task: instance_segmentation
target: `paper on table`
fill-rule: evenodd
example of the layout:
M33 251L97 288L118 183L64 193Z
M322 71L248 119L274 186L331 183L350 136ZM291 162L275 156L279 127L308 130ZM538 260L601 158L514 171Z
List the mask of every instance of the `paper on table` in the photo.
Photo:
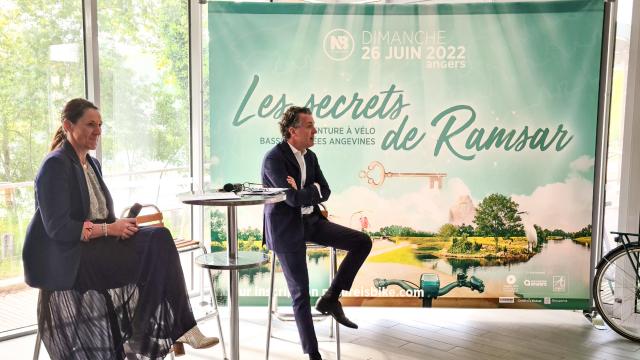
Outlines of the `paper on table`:
M245 195L271 195L278 194L283 192L288 189L286 188L254 188L250 189L246 189L238 194Z
M240 199L240 196L232 192L207 192L205 193L186 193L178 195L178 199L181 201L207 200L221 200L236 199Z

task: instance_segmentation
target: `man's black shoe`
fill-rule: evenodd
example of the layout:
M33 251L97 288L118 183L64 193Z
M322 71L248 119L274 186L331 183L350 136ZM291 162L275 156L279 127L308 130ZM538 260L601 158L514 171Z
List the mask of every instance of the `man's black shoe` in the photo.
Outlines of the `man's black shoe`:
M322 360L321 354L319 352L315 352L313 353L309 353L309 360Z
M316 304L316 310L323 314L327 315L328 314L332 316L336 321L344 326L355 329L357 329L358 325L349 320L345 315L341 304L338 300L334 300L328 299L324 297L320 297Z

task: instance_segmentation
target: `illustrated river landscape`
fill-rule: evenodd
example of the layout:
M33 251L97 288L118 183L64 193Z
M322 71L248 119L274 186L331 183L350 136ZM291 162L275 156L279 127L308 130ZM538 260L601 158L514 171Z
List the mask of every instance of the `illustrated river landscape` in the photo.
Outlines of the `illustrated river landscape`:
M590 238L580 238L576 239L553 237L537 245L536 251L527 251L527 240L524 236L505 240L500 238L497 246L503 250L496 252L493 246L494 238L470 237L464 240L479 249L477 254L451 254L447 252L455 240L444 241L440 238L383 237L374 239L373 249L358 276L350 293L343 295L364 299L360 304L368 305L367 299L376 298L374 306L405 306L409 303L400 299L406 296L398 286L390 286L384 290L374 287L374 280L379 278L403 280L419 285L422 274L436 274L442 286L456 281L457 274L463 273L469 277L474 276L484 282L484 292L480 293L467 288L455 288L444 297L453 298L497 298L501 297L528 298L542 298L553 292L554 297L569 300L582 299L588 294L589 274L581 264L588 263L590 255ZM269 284L269 265L240 272L240 284L242 303L246 305L265 305ZM312 298L321 293L329 285L329 257L326 251L310 251L308 265ZM225 302L227 275L222 272L217 283L219 297ZM286 285L282 273L277 273L276 278L276 292L286 296ZM288 304L288 299L283 296L279 298L279 304ZM420 301L414 301L411 305L420 306Z

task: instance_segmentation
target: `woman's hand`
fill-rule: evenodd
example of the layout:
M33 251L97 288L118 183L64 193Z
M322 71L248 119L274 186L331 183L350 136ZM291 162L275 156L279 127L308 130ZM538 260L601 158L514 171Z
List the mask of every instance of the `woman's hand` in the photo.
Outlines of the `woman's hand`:
M121 219L117 219L114 223L108 224L108 235L119 237L123 239L127 239L133 236L138 230L136 223L136 218L123 218Z
M297 185L295 181L291 176L287 176L287 181L292 188L296 190L298 190Z
M83 228L81 236L81 241L85 242L89 242L92 237L93 226L94 224L93 223L89 221L85 221L83 224Z

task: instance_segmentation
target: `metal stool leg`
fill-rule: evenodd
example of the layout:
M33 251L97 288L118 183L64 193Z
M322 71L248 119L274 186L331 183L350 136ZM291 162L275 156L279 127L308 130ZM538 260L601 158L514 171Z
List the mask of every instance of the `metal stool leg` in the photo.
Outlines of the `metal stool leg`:
M330 249L331 257L330 272L331 280L332 282L337 271L337 252L335 248L331 247ZM331 317L331 324L334 325L335 324L336 351L337 360L340 360L341 356L339 327L339 323ZM331 337L333 337L333 331L331 333ZM333 330L333 325L331 329Z
M275 267L276 257L275 252L272 252L271 267L270 283L268 303L268 314L267 333L266 356L265 360L269 360L270 342L271 337L272 321L272 314L274 291L274 287Z
M222 346L223 354L223 359L228 360L228 359L224 337L222 329L220 316L219 309L217 304L216 295L213 279L213 277L209 269L209 275L211 290L211 294L213 306L216 313L217 324L220 336L220 341Z
M331 285L335 276L336 251L334 247L329 247L330 262L329 277L329 285ZM329 316L329 328L330 333L329 336L330 338L334 338L334 324L335 322L332 316Z
M222 346L223 354L223 358L226 360L228 359L226 349L223 332L222 329L219 309L217 304L216 295L212 272L213 271L209 270L207 271L209 278L211 293L211 301L215 311L216 315L217 324L220 336L220 342ZM200 246L205 254L208 252L204 246Z
M41 343L41 337L39 331L39 329L36 334L36 338L33 356L33 360L38 360L40 351Z

